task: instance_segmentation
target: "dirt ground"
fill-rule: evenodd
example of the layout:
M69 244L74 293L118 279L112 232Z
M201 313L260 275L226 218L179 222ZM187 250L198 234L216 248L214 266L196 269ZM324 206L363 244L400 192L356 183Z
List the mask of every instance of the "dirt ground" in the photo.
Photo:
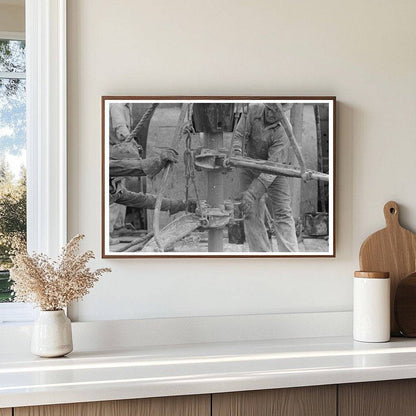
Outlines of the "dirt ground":
M208 232L197 232L179 242L178 243L175 248L175 252L208 252ZM305 238L299 245L300 252L327 252L329 248L327 240L315 238ZM224 233L224 252L233 252L238 253L240 252L249 253L248 243L240 244L230 244L228 241L228 236L226 230ZM276 242L273 238L273 248L276 253L277 251L277 247Z
M203 232L195 232L176 243L175 252L182 252L208 253L208 231ZM327 239L311 238L304 238L302 242L299 243L299 248L300 252L328 252L329 247ZM228 241L228 235L227 230L224 230L224 252L237 253L249 253L249 249L247 243L241 244L230 244ZM116 252L118 248L122 248L125 244L119 244L117 245L112 245L112 249ZM275 239L272 241L274 252L277 252L277 247ZM132 239L131 237L126 237L122 240L125 242Z

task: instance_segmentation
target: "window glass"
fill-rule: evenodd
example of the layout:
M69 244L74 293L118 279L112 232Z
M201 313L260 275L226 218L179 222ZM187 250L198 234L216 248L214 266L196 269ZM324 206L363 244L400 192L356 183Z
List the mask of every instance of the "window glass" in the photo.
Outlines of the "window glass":
M11 266L10 256L16 247L26 242L26 91L25 68L25 42L21 41L0 40L0 302L8 302L12 300L8 270Z
M0 39L0 72L22 73L26 72L25 45L25 41L21 40L4 40Z

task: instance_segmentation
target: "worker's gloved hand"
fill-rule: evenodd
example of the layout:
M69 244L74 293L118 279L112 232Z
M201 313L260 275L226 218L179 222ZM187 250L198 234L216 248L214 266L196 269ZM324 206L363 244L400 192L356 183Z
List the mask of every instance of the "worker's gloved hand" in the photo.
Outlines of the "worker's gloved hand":
M240 157L243 156L242 151L243 150L239 147L233 147L232 150L232 156L236 157Z
M249 191L246 191L242 193L242 199L240 207L242 213L245 217L249 217L253 214L253 210L255 202L256 202L254 197L253 196Z
M116 128L116 135L117 139L121 142L125 141L130 135L130 132L127 126L120 126Z
M186 206L186 210L191 213L195 213L198 206L197 200L195 199L188 199Z
M301 173L301 177L305 183L311 180L312 178L312 172L310 171L305 171Z
M152 179L156 175L169 163L178 163L178 154L175 150L171 149L163 149L163 151L157 156L144 159L141 162L144 173Z
M247 190L242 193L242 197L241 208L242 212L246 217L250 217L253 213L254 206L257 201L261 198L266 191L265 185L256 177L252 182Z
M124 141L110 146L110 159L114 160L135 159L140 159L141 155L140 154L140 150L141 146L140 146L133 140L129 142Z
M115 203L119 199L121 194L123 193L126 188L125 187L125 178L121 177L110 178L109 195L110 199L110 203Z
M162 163L163 167L165 166L169 163L177 163L178 161L178 154L174 149L166 148L168 149L163 149L159 155L161 163Z

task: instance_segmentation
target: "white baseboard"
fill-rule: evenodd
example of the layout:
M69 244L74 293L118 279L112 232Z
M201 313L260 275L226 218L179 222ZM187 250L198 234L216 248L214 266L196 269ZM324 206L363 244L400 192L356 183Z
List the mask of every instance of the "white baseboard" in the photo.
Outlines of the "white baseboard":
M222 342L277 339L342 336L350 336L352 332L352 312L331 312L309 313L251 315L175 318L134 320L82 322L73 322L74 351L129 348L156 345L165 345ZM0 352L15 352L17 348L29 350L31 330L31 325L16 325L12 326L0 326Z

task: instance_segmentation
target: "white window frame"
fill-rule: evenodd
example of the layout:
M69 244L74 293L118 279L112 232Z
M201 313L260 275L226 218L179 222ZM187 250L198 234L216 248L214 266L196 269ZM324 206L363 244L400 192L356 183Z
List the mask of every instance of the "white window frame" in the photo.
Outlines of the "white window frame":
M67 109L66 40L66 0L26 0L25 5L26 24L25 31L26 36L27 128L27 236L28 250L40 252L56 257L60 249L67 242ZM29 304L0 304L0 321L32 321L34 314L33 309Z

